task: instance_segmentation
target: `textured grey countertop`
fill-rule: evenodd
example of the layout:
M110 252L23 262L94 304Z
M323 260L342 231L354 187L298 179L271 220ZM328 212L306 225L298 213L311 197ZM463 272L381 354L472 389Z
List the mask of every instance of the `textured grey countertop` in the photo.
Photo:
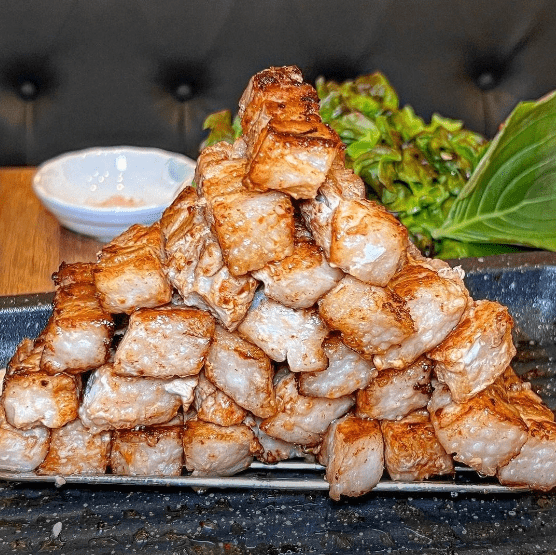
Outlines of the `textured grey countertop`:
M556 548L556 497L544 495L507 495L495 496L371 494L359 499L334 502L324 493L288 493L271 491L208 491L200 494L191 490L147 489L142 490L71 487L40 487L0 482L0 553L63 553L128 554L132 553L219 554L240 554L275 555L285 553L365 553L484 554L530 554L553 553Z

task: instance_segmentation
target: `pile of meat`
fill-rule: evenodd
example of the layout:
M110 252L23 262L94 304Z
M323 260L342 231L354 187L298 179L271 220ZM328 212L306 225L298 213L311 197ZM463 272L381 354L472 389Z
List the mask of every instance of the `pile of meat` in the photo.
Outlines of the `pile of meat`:
M0 469L51 475L111 473L131 475L181 475L184 467L195 476L229 476L246 469L255 458L268 463L300 456L323 463L332 499L371 491L386 471L392 480L419 480L454 472L454 459L486 475L497 476L501 483L547 490L556 485L556 425L553 414L510 366L515 350L512 340L512 320L506 308L494 302L471 299L459 269L421 256L396 218L366 198L363 181L345 166L342 142L320 119L318 97L295 66L265 69L251 79L238 107L244 135L233 144L220 142L199 154L194 187L185 188L159 221L149 227L135 225L103 248L96 263L64 264L54 276L56 288L53 314L37 340L24 339L6 369L0 406Z

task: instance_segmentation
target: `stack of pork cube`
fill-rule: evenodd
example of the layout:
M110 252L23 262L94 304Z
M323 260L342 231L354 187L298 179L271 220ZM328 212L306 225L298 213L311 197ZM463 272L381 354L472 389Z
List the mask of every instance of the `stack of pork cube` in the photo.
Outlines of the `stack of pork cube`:
M323 464L332 499L368 493L386 473L392 480L411 481L454 473L454 459L504 483L548 490L556 485L556 426L552 412L510 366L515 353L511 315L499 303L472 299L464 284L462 270L422 256L409 240L407 230L382 207L366 198L364 182L345 165L344 147L336 133L320 121L318 96L294 66L265 69L251 78L238 106L243 135L232 144L224 142L205 148L199 156L194 185L183 190L158 222L150 226L135 225L105 246L94 263L63 264L54 276L56 289L52 317L37 339L24 339L6 368L0 407L0 469L41 475L114 474L137 476L231 476L249 467L253 460L271 463L297 457Z

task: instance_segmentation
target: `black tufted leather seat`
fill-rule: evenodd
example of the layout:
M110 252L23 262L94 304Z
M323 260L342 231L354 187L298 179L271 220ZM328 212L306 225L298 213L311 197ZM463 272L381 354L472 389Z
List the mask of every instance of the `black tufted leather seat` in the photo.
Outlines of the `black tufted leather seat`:
M549 0L254 0L54 0L43 2L30 0L3 0L0 4L0 165L34 165L62 152L98 145L135 145L160 147L195 157L203 136L202 123L207 113L226 108L234 109L250 75L270 65L297 64L311 82L319 75L340 80L377 70L383 71L400 94L402 104L411 104L419 114L427 118L434 112L464 120L467 127L491 136L518 101L537 98L556 88L556 73L553 62L556 51L556 2Z

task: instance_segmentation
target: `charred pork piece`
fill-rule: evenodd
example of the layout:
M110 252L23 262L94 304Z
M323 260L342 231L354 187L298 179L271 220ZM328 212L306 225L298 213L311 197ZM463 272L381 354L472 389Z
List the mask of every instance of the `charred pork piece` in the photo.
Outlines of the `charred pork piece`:
M285 66L281 67L271 67L252 76L239 101L239 108L238 112L244 135L254 128L257 135L272 117L287 120L321 121L319 110L319 100L316 90L310 85L304 82L302 74L299 68L295 66Z
M243 139L239 137L233 145L226 142L220 142L203 149L198 158L195 174L195 182L197 186L197 191L202 202L206 203L206 217L209 225L214 224L214 218L211 209L212 204L216 198L243 191L245 190L243 182L247 169L248 162L245 156L246 145Z
M163 378L184 377L198 374L204 363L215 328L214 318L208 313L201 310L167 305L163 307L138 309L130 315L128 329L116 351L114 359L114 372L123 376L145 376L155 378Z
M165 255L164 268L170 282L185 299L193 289L195 278L195 270L207 239L210 235L210 230L205 218L204 204L200 200L195 189L191 187L185 187L171 205L164 211L160 221L161 230L165 239Z
M495 475L500 468L508 464L512 458L518 455L528 436L527 427L516 408L509 403L507 394L502 386L496 382L469 400L462 403L454 403L446 385L439 383L434 385L434 390L428 408L437 438L448 454L453 454L454 459L467 465L484 475Z
M181 406L185 412L192 402L198 377L193 376L168 380L140 377L125 377L116 375L111 364L107 364L92 372L87 383L79 411L79 416L85 426L96 432L112 429L129 429L139 426L146 426L164 423L174 418Z
M21 430L12 426L7 422L4 409L2 403L0 403L0 469L5 471L24 472L33 471L44 459L49 449L50 437L50 430L46 427L41 425L28 430ZM1 396L4 376L6 371L3 368L0 372L0 394Z
M301 211L308 226L313 233L316 243L323 248L331 265L369 284L380 286L385 286L405 262L405 254L409 243L407 229L392 215L381 206L364 198L360 191L365 189L356 185L360 178L350 171L335 165L326 182L320 189L315 199L301 203Z
M306 199L315 197L319 188L324 182L334 160L343 147L338 135L322 122L298 120L284 120L273 117L260 131L248 146L248 154L250 162L244 182L248 188L260 191L276 190L286 193L296 199Z
M40 363L42 356L44 345L41 334L35 341L29 338L25 338L18 344L12 357L8 362L4 377L4 379L11 374L19 373L24 374L40 371Z
M253 460L253 456L262 450L253 432L247 425L241 425L224 427L214 424L197 420L190 420L186 422L183 437L183 445L187 470L192 472L192 476L231 476L247 468Z
M294 243L293 253L279 261L271 262L259 270L253 271L252 276L264 283L265 295L287 307L297 309L308 308L312 306L327 292L336 285L343 276L343 271L330 266L321 248L308 236L308 232L300 227L296 221L296 236Z
M209 311L230 331L236 328L248 309L257 287L257 281L249 276L232 276L224 263L221 250L216 238L210 230L205 218L205 210L194 189L188 188L183 191L172 205L165 211L161 220L161 227L166 240L165 249L166 255L165 268L169 280L179 293L185 305Z
M183 425L174 425L172 426L154 426L131 430L118 430L114 432L110 461L112 473L119 475L144 476L181 476L184 459L183 442Z
M398 420L415 410L426 407L430 399L432 388L430 380L432 365L426 358L422 357L406 369L388 369L380 371L367 387L358 391L356 399L356 412L358 416L381 420Z
M60 372L81 373L104 364L108 360L114 325L111 315L101 307L94 283L93 270L95 264L85 263L63 264L53 276L56 288L53 304L53 312L43 333L44 347L41 360L41 369L51 374Z
M281 192L274 191L263 193L243 191L216 198L211 205L215 220L214 226L224 259L232 275L239 276L261 268L270 262L283 259L293 253L294 228L293 208L290 198Z
M509 400L516 409L528 428L528 435L527 440L517 455L506 465L499 469L497 477L502 485L526 487L543 491L548 491L556 487L556 425L553 412L545 405L540 397L531 390L531 384L520 379L509 367L497 381L502 383L508 393Z
M468 294L457 271L449 269L436 271L422 264L408 264L389 282L389 288L405 302L415 326L414 332L397 345L393 345L385 352L378 354L374 357L374 363L379 370L386 368L404 368L426 352L437 346L453 330L460 320L466 308L469 298Z
M276 401L273 380L274 374L270 359L263 350L234 333L229 332L218 325L215 331L213 340L208 353L204 370L206 378L228 395L240 406L263 419L276 413Z
M52 431L49 450L44 460L37 469L37 475L71 475L104 474L109 463L111 443L111 432L105 431L96 434L84 427L80 420L76 419L62 427Z
M319 308L319 314L329 328L340 332L342 341L348 346L369 360L377 353L382 353L399 344L414 333L414 325L407 305L398 295L389 289L366 284L350 276L345 276L332 290L322 297L318 304Z
M202 152L199 157L196 174L196 182L207 204L206 212L207 222L215 231L225 264L233 276L242 276L253 270L260 269L266 264L292 254L293 250L294 229L293 206L289 196L277 191L262 193L247 190L241 183L246 171L245 159L240 157L241 149L235 149L233 145L217 143ZM241 144L241 139L235 142Z
M421 481L433 476L445 475L454 473L453 461L439 442L437 438L427 410L423 409L411 413L399 421L382 421L381 426L385 447L385 465L391 479L397 481Z
M162 263L164 259L163 237L160 228L161 223L157 222L148 227L140 224L134 225L103 247L98 256L98 261L94 271L95 282L102 307L111 313L130 313L137 308L159 306L170 302L172 295L172 287L166 278Z
M279 362L287 361L291 371L296 372L324 370L327 366L328 362L321 345L327 335L328 330L315 309L305 309L297 310L286 307L265 297L261 289L256 294L252 304L246 316L238 328L239 333L249 341L259 347L273 360Z
M360 200L366 198L365 186L363 180L350 169L345 168L345 162L343 156L338 156L335 160L324 184L320 187L318 193L314 199L304 200L299 202L300 213L315 241L323 250L327 259L330 259L332 238L332 221L334 213L342 200Z
M468 311L457 326L441 344L426 355L436 362L435 371L439 380L447 384L455 402L463 402L491 384L505 371L516 353L512 338L513 321L506 308L497 302L478 300Z
M325 477L330 485L329 494L332 499L339 500L342 495L353 497L360 496L368 492L378 484L384 472L384 447L380 424L374 420L361 419L351 415L347 415L331 424L324 438L318 457L319 462L327 467Z
M205 376L204 370L199 375L199 381L195 391L194 406L198 420L209 422L222 426L231 426L241 424L247 415L247 411L241 407L229 396L219 389L210 381Z
M331 224L330 264L367 283L379 286L386 286L390 280L402 265L408 242L408 232L396 218L379 205L366 199L342 200L334 213Z
M256 455L257 460L265 463L272 464L285 460L296 458L302 458L309 462L314 462L314 456L305 452L301 446L272 437L265 433L260 428L261 419L250 415L245 419L244 423L252 429L256 436L262 448Z
M325 370L318 372L304 372L299 375L299 390L302 395L329 398L338 398L350 394L359 389L367 387L371 381L378 374L373 364L348 347L336 336L330 336L323 342L323 349L328 359L328 366Z
M332 421L344 415L354 404L353 396L346 396L335 399L331 399L301 396L298 391L295 374L288 372L280 372L275 376L278 411L275 415L262 421L259 427L264 433L287 442L307 446L314 446L320 443L327 428Z
M34 342L27 339L22 341L8 364L7 370L4 380L4 387L1 399L5 413L5 417L8 423L17 428L26 430L39 426L45 426L49 428L60 428L77 417L81 385L81 376L63 373L51 374L39 369L40 362L44 345L40 337Z

